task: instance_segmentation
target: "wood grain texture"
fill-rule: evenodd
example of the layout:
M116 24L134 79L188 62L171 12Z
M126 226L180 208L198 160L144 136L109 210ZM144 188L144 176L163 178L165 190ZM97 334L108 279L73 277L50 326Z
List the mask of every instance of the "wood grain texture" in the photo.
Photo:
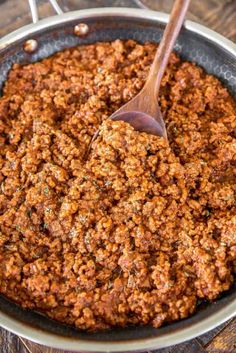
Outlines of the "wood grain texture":
M207 0L203 1L197 0L192 0L189 9L187 17L189 19L195 21L204 25L211 28L232 40L236 42L236 0ZM159 11L170 12L171 7L173 3L173 0L140 0L143 4L155 10Z
M236 320L233 320L230 324L226 326L222 332L220 332L211 342L210 341L206 347L206 352L211 353L236 353Z
M192 0L187 18L203 24L217 31L232 40L236 42L236 0ZM236 318L220 326L214 330L193 340L161 350L156 350L155 353L236 353ZM0 37L9 32L30 22L31 18L28 9L27 0L0 0ZM66 353L68 352L56 350L39 345L18 337L10 333L3 329L0 329L0 353ZM59 2L65 11L74 10L81 8L108 6L118 6L137 7L135 0L60 0ZM172 0L144 0L145 3L159 11L169 12L172 4ZM54 13L46 0L39 0L40 15L44 17Z
M29 352L24 345L20 338L13 334L1 328L0 329L0 353L29 353Z

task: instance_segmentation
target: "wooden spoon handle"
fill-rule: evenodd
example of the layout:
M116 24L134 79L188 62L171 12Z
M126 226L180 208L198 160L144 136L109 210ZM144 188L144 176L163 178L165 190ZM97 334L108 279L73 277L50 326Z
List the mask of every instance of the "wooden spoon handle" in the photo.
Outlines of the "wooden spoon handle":
M168 63L168 60L173 48L185 18L188 7L191 0L175 0L170 16L169 21L166 27L162 38L158 48L146 82L150 89L154 90L155 97L159 97L158 96L161 80L165 71L166 67ZM150 84L152 87L149 86Z

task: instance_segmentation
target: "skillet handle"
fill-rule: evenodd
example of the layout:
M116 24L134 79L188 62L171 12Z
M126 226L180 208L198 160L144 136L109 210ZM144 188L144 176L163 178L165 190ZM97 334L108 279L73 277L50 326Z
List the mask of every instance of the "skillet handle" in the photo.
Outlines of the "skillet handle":
M28 0L29 2L30 9L33 23L37 23L39 20L38 10L37 5L37 0ZM58 15L62 14L63 12L60 6L58 5L57 0L49 0L50 3L53 8Z

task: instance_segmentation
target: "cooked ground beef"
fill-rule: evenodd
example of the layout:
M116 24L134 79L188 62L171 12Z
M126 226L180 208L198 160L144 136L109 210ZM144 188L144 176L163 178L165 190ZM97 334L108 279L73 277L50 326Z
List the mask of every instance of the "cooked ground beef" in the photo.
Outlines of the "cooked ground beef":
M164 323L187 317L195 311L198 299L213 300L231 287L236 269L236 103L219 81L194 64L182 61L173 53L161 85L160 104L167 127L169 143L162 138L137 132L126 123L107 120L110 114L138 93L144 83L157 46L150 43L141 45L132 40L124 41L117 40L111 43L98 43L66 50L40 62L24 66L14 65L5 84L0 103L0 292L23 307L43 312L53 319L86 330L96 330L131 324L150 324L157 328ZM101 129L87 161L83 159L92 136L100 125Z

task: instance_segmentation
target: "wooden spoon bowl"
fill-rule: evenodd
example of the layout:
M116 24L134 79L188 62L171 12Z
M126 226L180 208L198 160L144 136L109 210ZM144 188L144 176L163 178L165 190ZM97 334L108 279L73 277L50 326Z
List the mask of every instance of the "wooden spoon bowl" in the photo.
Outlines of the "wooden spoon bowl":
M129 123L135 130L163 137L167 139L167 134L165 124L158 102L158 98L161 82L163 76L176 40L184 21L185 16L190 2L190 0L175 0L168 23L166 27L161 41L157 49L150 71L143 89L132 99L114 113L112 114L111 119L116 121L120 120ZM93 142L99 134L99 129L93 137L89 146L88 152L85 157L87 157Z

